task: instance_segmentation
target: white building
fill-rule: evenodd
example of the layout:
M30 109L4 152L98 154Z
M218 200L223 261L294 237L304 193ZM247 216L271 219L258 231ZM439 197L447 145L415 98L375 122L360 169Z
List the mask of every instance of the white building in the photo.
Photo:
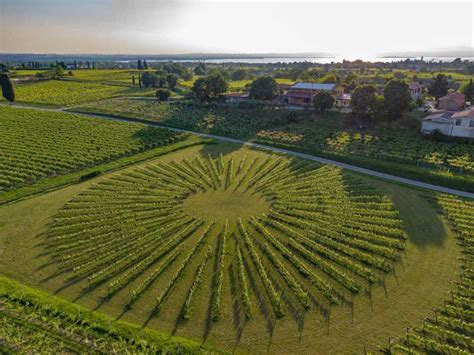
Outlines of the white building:
M428 134L436 130L438 130L445 135L449 136L469 138L474 138L474 109L455 112L449 111L439 111L431 114L423 119L421 131L424 134Z
M350 109L351 105L351 94L344 94L336 96L335 101L335 107L341 109Z
M413 82L409 84L409 90L412 100L416 101L422 98L424 86L417 82Z

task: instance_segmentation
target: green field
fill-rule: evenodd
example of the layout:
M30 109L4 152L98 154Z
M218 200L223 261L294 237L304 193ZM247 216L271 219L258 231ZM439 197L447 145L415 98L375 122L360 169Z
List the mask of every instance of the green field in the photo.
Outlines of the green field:
M253 103L246 105L203 104L185 100L163 103L128 96L153 95L155 90L130 87L132 70L76 70L66 79L16 85L17 100L21 104L69 108L67 110L118 116L141 122L122 122L55 110L43 111L0 105L0 353L195 353L217 351L244 353L347 353L474 354L473 299L474 201L412 188L298 158L216 141L145 125L143 121L246 140L322 156L375 170L474 192L474 145L464 142L441 143L425 139L418 135L420 114L413 110L395 124L386 123L364 133L354 130L344 113L332 112L322 116L309 111L290 111ZM249 81L231 82L230 91L241 91ZM19 71L16 75L32 75L31 71Z
M135 325L113 321L106 315L91 311L72 303L43 292L27 287L4 277L0 277L0 351L5 354L18 352L39 353L111 353L115 352L124 353L145 353L168 352L197 353L201 351L201 347L197 344L178 337L171 337L155 331L141 330Z
M137 81L137 76L145 71L131 70L109 69L82 69L78 70L72 70L73 75L71 80L85 81L98 82L106 84L110 83L115 84L120 84L130 86L132 86L132 75L135 75ZM138 81L135 83L138 84Z
M73 109L82 112L95 112L149 120L170 126L184 128L196 131L257 141L262 143L324 156L352 164L407 177L469 191L474 191L474 145L469 142L457 142L447 143L430 141L418 135L418 122L416 117L412 119L415 131L399 130L379 131L362 133L343 128L344 115L339 113L330 114L323 116L308 112L298 113L262 107L246 107L190 104L186 103L161 104L157 102L125 99L112 99L79 106ZM301 123L290 123L295 120Z
M48 80L19 85L15 87L16 102L20 104L28 104L53 107L60 107L69 106L92 101L105 99L118 96L134 96L153 95L154 89L138 88L139 87L131 88L114 85L106 85L98 83L69 81L65 80Z
M34 184L41 180L99 165L118 158L135 154L157 147L177 142L185 138L183 134L176 134L164 129L153 128L138 124L132 125L125 123L99 120L60 112L44 112L35 110L4 107L0 107L0 128L2 135L0 146L2 153L0 157L0 193L18 188L22 186Z
M0 208L0 269L4 275L111 316L113 321L122 320L174 335L183 336L203 343L209 348L240 352L333 353L373 352L386 348L390 338L399 351L424 349L416 339L424 337L443 346L459 347L459 353L472 351L471 345L461 339L472 337L470 311L472 295L466 289L470 284L470 246L459 247L455 238L460 232L470 244L472 229L471 202L463 202L427 193L366 177L357 176L336 168L232 145L212 144L191 147L77 184ZM406 327L421 328L425 318L434 316L432 310L442 306L445 299L449 307L439 311L438 329L425 327L426 334L412 328L409 343L404 343ZM463 313L461 326L451 325L449 310ZM463 214L439 210L437 203L462 207ZM455 282L460 282L454 298L450 301L449 291L456 288ZM458 222L454 230L449 225L456 217ZM459 277L460 265L464 265L463 277Z
M231 92L240 92L245 90L246 86L251 84L253 80L247 79L249 80L246 80L230 81L228 91ZM191 80L185 81L180 79L179 83L182 87L190 89L193 85L195 81L200 77L196 76ZM291 85L295 82L289 79L276 79L277 84L287 84Z

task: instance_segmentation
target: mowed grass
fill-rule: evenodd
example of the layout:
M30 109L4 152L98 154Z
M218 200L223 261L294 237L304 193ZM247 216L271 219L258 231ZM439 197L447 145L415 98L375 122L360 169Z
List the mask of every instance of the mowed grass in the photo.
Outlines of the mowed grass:
M2 136L0 147L2 154L0 158L0 193L36 183L41 180L95 166L118 158L135 154L146 150L180 141L185 138L185 135L173 133L169 130L149 127L139 124L130 124L85 117L59 112L46 112L37 110L8 107L0 107L0 129Z
M222 231L226 220L232 218L229 224L238 223L238 218L226 209L225 200L232 198L232 188L226 190L227 175L219 173L223 185L215 190L209 186L205 191L220 195L214 207L211 200L207 206L199 201L205 192L191 194L197 198L187 205L188 211L194 211L195 217L210 220L209 216L223 214L215 219L220 226L213 229L205 241L213 246L209 259L204 259L207 249L202 245L157 313L153 314L157 299L202 234L198 233L182 246L180 258L153 283L149 293L130 309L123 308L129 296L151 271L139 277L110 298L102 299L108 288L105 283L92 290L83 290L90 283L86 279L67 284L71 272L62 272L58 264L47 255L49 249L44 246L52 219L72 199L80 203L79 193L93 198L98 183L132 187L132 191L148 188L146 184L130 184L134 178L146 178L144 174L151 166L170 165L163 173L172 171L170 167L190 166L182 159L194 160L199 155L204 162L210 155L214 160L217 171L222 171L218 164L222 156L224 166L228 168L232 159L235 173L245 155L244 171L254 159L258 158L261 164L269 154L230 145L206 145L187 149L131 168L14 204L0 208L0 246L3 251L0 257L0 269L2 273L80 303L90 309L97 309L119 318L171 333L199 340L206 339L206 344L226 350L297 353L307 352L326 353L342 353L371 351L388 342L388 338L403 336L405 327L419 325L434 307L440 306L456 279L458 250L452 234L443 219L419 191L366 178L362 186L374 186L393 200L385 203L399 211L407 239L399 261L394 263L394 270L384 275L382 284L378 283L353 297L353 307L333 305L329 317L311 302L312 308L303 312L296 295L289 287L268 256L260 252L265 239L254 231L250 235L271 280L283 293L282 303L285 308L285 316L277 320L265 285L261 279L242 231L228 227L239 234L238 238L229 234L222 254ZM238 273L240 263L235 242L241 250L249 286L252 319L245 320L242 308L242 288ZM184 322L180 317L188 294L203 260L207 260L202 275L202 282L195 293L191 318ZM212 301L215 297L215 284L216 270L225 270L221 286L220 319L214 322L207 317L213 312ZM281 251L271 247L276 256L304 288L312 290L311 284L302 279L289 261L281 257ZM236 191L258 197L257 186L247 188L251 183L251 174ZM332 173L335 183L320 191L332 196L337 185L337 171L324 169L327 174ZM251 214L268 213L268 197L259 210L250 211ZM282 158L281 164L289 163L296 172L299 162ZM341 181L342 186L348 186L352 175L347 175L348 182ZM220 255L224 255L224 269L220 268ZM240 183L239 175L235 174L234 187ZM280 241L282 235L268 226ZM276 163L278 156L273 156L268 164ZM334 281L328 280L336 289L341 290ZM361 279L348 272L359 284ZM215 175L210 184L219 179ZM28 219L23 217L28 210ZM150 191L147 196L154 196Z
M20 85L15 87L16 102L22 104L29 104L53 107L61 107L75 105L91 101L101 100L117 96L151 94L150 90L138 88L127 88L122 86L110 85L106 85L98 83L69 81L65 80L48 80L38 82Z

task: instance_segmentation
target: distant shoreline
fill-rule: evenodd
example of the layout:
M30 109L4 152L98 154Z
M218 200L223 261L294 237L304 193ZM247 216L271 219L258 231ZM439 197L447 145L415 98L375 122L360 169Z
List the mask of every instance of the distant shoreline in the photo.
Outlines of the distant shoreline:
M257 53L253 54L243 53L232 54L216 53L200 53L178 54L174 55L170 54L156 54L152 55L138 54L56 54L52 53L46 54L22 53L0 53L0 62L13 63L24 63L29 61L44 62L62 61L66 62L81 61L87 61L124 63L130 63L140 59L144 59L151 63L156 62L166 62L170 61L186 63L205 62L211 64L222 64L226 63L231 64L269 64L303 62L309 62L317 64L322 64L341 63L345 60L350 61L360 60L373 63L380 62L396 62L400 61L421 59L421 55L416 56L412 54L405 56L400 54L396 55L380 55L361 57L337 56L327 53ZM463 60L474 61L474 55L466 56L447 55L433 56L425 55L423 57L425 62L449 62L457 58Z

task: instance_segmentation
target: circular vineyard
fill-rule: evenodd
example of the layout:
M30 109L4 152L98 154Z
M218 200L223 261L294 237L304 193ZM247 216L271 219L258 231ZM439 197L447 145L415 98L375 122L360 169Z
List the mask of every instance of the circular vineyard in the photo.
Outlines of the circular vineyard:
M66 204L53 221L47 243L53 260L74 279L85 279L89 290L100 289L106 298L121 293L128 310L152 294L152 315L159 315L171 297L182 305L181 320L190 319L197 304L207 302L211 321L218 321L230 299L238 302L241 315L248 320L262 310L262 301L274 317L281 318L291 310L327 309L334 304L351 304L353 295L370 290L371 285L382 282L385 273L390 272L404 247L405 237L401 229L401 222L390 200L354 176L344 173L341 169L272 155L256 154L256 156L205 158L198 156L177 161L150 163L103 180L78 195ZM207 297L198 292L200 288L212 289L212 297ZM232 288L229 279L234 281Z

